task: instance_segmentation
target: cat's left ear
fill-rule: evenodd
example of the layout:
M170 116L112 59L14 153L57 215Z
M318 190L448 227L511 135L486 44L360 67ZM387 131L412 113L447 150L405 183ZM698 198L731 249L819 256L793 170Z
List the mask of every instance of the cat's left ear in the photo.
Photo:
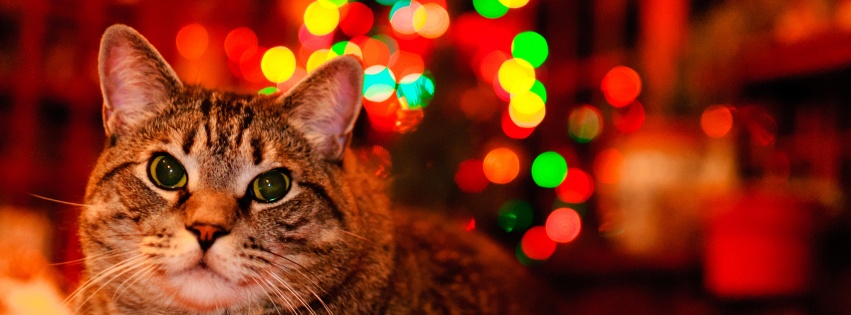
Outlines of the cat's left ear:
M354 56L342 56L329 61L315 70L288 93L282 96L283 102L289 113L288 123L303 133L311 145L326 161L335 162L341 162L362 105L361 100L362 96L361 92L364 75L362 65Z

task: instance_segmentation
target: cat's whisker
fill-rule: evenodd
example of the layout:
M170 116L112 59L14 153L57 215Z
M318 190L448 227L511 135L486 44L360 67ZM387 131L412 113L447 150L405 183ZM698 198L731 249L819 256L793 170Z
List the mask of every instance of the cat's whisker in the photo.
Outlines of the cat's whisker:
M53 263L49 264L49 266L56 266L77 264L81 264L87 261L95 261L109 258L119 256L131 251L124 251L120 252L117 250L111 250L100 254L86 257L69 261Z
M273 278L287 289L298 301L310 314L316 315L316 311L313 310L307 302L297 293L289 283L276 274L267 270L266 273Z
M255 273L255 274L259 280L260 279L270 288L274 291L275 295L279 297L283 303L286 303L291 313L295 314L296 312L295 307L290 300L286 298L283 292L268 279L264 277L261 277L261 275Z
M80 203L70 202L43 196L32 193L29 193L30 196L40 199L57 203L67 205L82 207L91 207L95 205L91 205Z
M264 293L267 297L272 305L275 309L278 314L281 315L281 311L278 307L271 295L270 295L268 291L269 291L267 287L262 284L258 279L259 276L258 276L255 271L255 276L250 278L256 283L256 284L262 288Z
M277 254L270 251L268 252L278 256L287 260L290 262L295 264L301 268L295 269L298 274L303 277L308 281L308 285L306 287L310 292L322 305L329 314L333 314L329 308L319 295L311 288L311 285L315 285L318 289L324 293L328 293L324 289L319 286L318 279L314 277L309 276L302 271L303 267L298 264L290 259ZM291 269L288 269L284 266L270 261L270 265L280 269L285 272L287 272ZM276 277L276 275L272 275Z
M93 297L105 287L109 284L123 275L136 269L139 267L144 265L144 258L140 259L137 259L132 262L129 262L121 267L117 268L113 268L116 270L117 274L113 275L109 280L104 282L93 292L84 300L79 305L84 305L87 301ZM109 275L107 275L101 278L103 279ZM75 310L76 313L79 310Z
M342 230L340 230L344 233L351 236L355 237L364 241L370 242L368 241L370 240L365 237L348 231Z
M157 267L150 265L140 270L135 273L123 281L118 286L115 293L113 295L113 300L120 296L129 288L131 284L135 283L138 279L142 279L146 275L151 274Z
M86 282L81 285L70 295L66 299L62 304L66 305L75 299L82 293L105 278L117 272L124 270L131 265L138 264L144 261L144 254L139 254L137 255L126 259L107 268L96 275L89 278ZM84 305L96 292L90 294L90 296L77 305Z

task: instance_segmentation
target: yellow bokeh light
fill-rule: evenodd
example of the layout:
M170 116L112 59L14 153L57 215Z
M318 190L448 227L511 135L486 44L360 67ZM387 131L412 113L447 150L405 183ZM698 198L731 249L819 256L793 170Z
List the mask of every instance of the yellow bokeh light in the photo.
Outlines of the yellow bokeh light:
M498 71L497 77L503 89L513 95L530 90L536 80L534 67L528 62L522 59L513 58L503 62Z
M306 71L309 73L316 69L327 61L330 50L326 49L320 49L310 54L308 58L306 65Z
M512 97L508 110L510 118L517 126L525 128L533 128L539 125L545 117L546 111L543 100L535 94L527 91Z
M350 41L345 43L345 48L342 55L351 55L356 56L360 59L363 59L363 53L360 47L356 44ZM337 53L336 48L335 48L328 51L327 59L330 60L341 55Z
M289 79L294 73L296 65L296 60L293 52L289 48L282 46L278 46L270 49L264 54L261 60L261 69L265 77L271 82L280 83Z
M498 0L501 4L510 9L514 9L522 7L528 4L529 0Z
M318 35L325 35L331 33L339 25L340 16L338 8L334 5L326 1L314 1L304 10L304 25L311 34Z

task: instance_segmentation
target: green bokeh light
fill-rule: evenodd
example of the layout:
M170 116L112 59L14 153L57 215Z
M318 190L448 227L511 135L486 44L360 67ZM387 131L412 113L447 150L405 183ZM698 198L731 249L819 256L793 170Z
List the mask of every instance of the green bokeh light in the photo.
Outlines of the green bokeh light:
M331 47L331 51L333 51L337 56L341 56L345 55L347 46L349 45L349 41L344 40L336 43Z
M513 57L523 59L529 62L533 67L537 68L542 65L548 56L548 44L545 38L541 35L533 31L528 31L517 34L512 42L511 51Z
M339 8L340 7L341 7L349 2L348 0L323 0L330 3Z
M533 85L530 89L531 92L539 96L543 101L545 104L547 101L547 92L545 87L542 82L538 81L540 80L535 80L534 84Z
M534 181L538 186L545 188L554 188L561 184L566 177L568 170L567 164L564 158L556 152L550 151L539 154L532 163L531 173Z
M509 8L504 5L497 0L473 0L473 4L476 11L482 16L486 18L495 19L503 16L508 12Z
M262 89L258 91L258 94L263 95L271 95L275 93L279 92L278 88L274 87L275 86L271 86Z
M401 0L376 0L376 2L380 4L385 6L389 6L393 5Z
M532 225L533 217L533 210L530 204L522 200L510 200L501 206L498 212L498 223L501 228L507 232L519 231L523 231Z
M409 109L420 109L426 107L434 96L434 83L432 79L425 75L421 74L411 74L400 80L397 90L397 95L400 100L404 100Z

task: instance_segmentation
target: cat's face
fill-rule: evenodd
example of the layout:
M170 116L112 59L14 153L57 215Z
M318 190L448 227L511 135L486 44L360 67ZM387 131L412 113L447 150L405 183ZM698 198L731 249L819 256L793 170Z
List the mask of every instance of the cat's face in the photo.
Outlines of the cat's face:
M309 305L313 308L322 307L317 297L340 282L361 250L352 236L360 232L353 197L341 181L340 162L359 109L362 71L358 61L350 57L337 59L318 69L287 95L259 96L229 94L183 85L154 49L132 29L116 25L105 33L100 56L101 85L104 92L104 125L110 140L91 177L79 226L92 290L101 288L114 298L132 304L156 303L177 310L202 311L256 304L279 304L283 311Z

